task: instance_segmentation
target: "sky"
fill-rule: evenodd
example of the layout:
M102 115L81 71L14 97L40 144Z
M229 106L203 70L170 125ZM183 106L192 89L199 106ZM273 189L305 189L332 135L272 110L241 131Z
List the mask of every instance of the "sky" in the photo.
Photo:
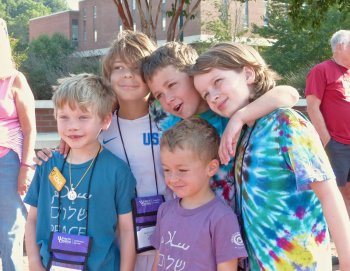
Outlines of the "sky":
M69 7L74 10L78 10L78 2L81 0L66 0Z

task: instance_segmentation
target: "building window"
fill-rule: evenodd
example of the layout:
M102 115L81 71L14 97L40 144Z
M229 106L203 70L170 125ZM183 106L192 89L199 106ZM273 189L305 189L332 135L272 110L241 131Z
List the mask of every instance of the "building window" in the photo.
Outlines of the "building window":
M163 0L162 3L162 12L161 10L162 14L162 31L166 31L166 0Z
M87 13L86 8L83 8L83 41L86 42L87 40Z
M94 42L97 42L97 10L96 6L93 6L93 32Z
M244 10L243 23L243 27L248 28L249 26L249 0L245 0L244 5Z
M266 27L268 26L269 16L269 10L268 12L269 4L269 0L264 0L264 14L263 18L264 22L264 26Z
M78 24L78 20L74 19L72 21L72 27L71 31L72 35L71 38L72 44L74 48L77 48L79 44L78 45L79 31Z
M133 1L133 8L132 12L133 24L133 30L136 31L136 16L137 18L136 13L136 8L134 8L134 2L136 1Z

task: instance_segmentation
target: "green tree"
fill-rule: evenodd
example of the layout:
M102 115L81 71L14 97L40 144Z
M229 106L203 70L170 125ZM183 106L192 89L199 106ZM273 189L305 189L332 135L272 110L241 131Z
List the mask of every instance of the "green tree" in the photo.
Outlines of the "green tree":
M336 8L340 12L349 14L350 10L350 1L348 0L295 0L289 0L289 6L288 10L289 15L293 22L295 28L302 28L306 26L311 26L314 28L319 28L323 22L324 16L332 9Z
M51 38L46 35L41 35L30 43L28 51L28 59L23 64L23 69L27 76L28 81L32 88L36 99L47 99L51 98L52 88L51 86L55 84L58 78L68 75L67 60L72 53L73 49L69 40L65 38L62 34L56 33Z
M28 48L29 40L29 20L35 17L47 15L51 13L67 9L66 0L2 0L0 2L0 17L4 18L7 23L8 29L10 36L16 40L12 43L17 46L12 47L13 53L21 57L17 58L17 61L23 61L25 53ZM21 64L20 62L17 62L17 66Z
M68 0L41 0L45 6L50 8L51 12L53 13L65 10L68 10L67 1L70 1Z
M98 57L85 57L73 56L74 49L71 45L71 42L63 35L59 33L55 33L51 38L43 34L29 44L28 57L24 62L22 67L32 89L36 99L50 99L52 95L52 86L57 84L57 78L65 77L72 73L80 73L85 72L99 74L100 72L100 65Z
M34 0L26 0L18 1L11 0L7 1L6 10L8 30L11 36L19 40L20 44L22 45L18 47L18 49L26 50L29 40L29 19L32 18L49 14L50 13L50 9L44 6L43 3L32 1Z
M288 16L288 7L280 2L274 2L271 6L269 12L269 21L267 27L255 27L254 32L266 38L274 40L273 46L264 48L260 48L262 54L271 67L284 77L284 83L292 82L302 92L304 87L306 74L313 65L326 59L331 56L331 51L329 43L330 38L334 32L340 29L350 29L350 18L346 12L339 11L338 7L333 7L326 12L318 30L316 32L311 25L306 26L303 28L294 28L293 22Z
M243 28L242 17L242 11L243 6L240 1L232 0L221 0L219 1L214 1L215 10L219 12L219 16L215 16L210 12L207 14L209 18L213 18L213 20L206 22L205 27L210 33L214 35L210 40L210 42L218 42L235 40L246 32L248 31Z

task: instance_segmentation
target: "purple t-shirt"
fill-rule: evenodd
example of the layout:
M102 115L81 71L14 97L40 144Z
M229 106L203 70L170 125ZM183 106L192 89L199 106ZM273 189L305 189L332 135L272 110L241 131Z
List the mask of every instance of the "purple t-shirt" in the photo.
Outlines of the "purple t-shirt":
M159 252L158 270L179 270L204 271L217 270L217 264L237 258L247 257L247 254L241 236L238 224L237 219L231 208L227 207L219 198L215 198L202 206L195 209L185 209L180 206L180 200L176 199L162 204L159 209L157 217L157 223L155 232L152 238L152 244Z

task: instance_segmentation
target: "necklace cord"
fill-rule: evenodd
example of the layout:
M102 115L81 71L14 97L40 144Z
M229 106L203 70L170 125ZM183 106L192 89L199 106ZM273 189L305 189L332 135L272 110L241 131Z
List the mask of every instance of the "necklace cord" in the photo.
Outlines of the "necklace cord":
M155 161L154 149L153 142L153 132L152 128L151 117L149 113L149 122L150 136L151 152L152 150L153 165L155 180L157 195L159 194L158 187L158 182L156 170ZM117 119L117 123L119 134L121 141L125 157L128 165L131 170L131 168L130 163L128 157L125 146L123 138L121 131L119 120L119 112L117 109L116 113ZM135 186L135 192L137 198L137 190Z
M98 159L99 154L101 150L101 144L98 151L93 159L93 164L91 172L89 179L87 197L86 218L86 235L88 235L88 212L89 206L90 200L89 202L90 196L90 191L93 173L96 164ZM59 193L58 202L58 224L57 222L58 227L58 231L60 231L60 224L61 206L61 194L59 190L58 195ZM69 151L65 159L64 160L61 170L62 175L63 174L63 170L66 163L66 161L70 151ZM88 169L91 167L92 163L91 163ZM86 171L85 174L83 175L86 175Z
M76 191L75 190L80 184L86 175L87 174L94 163L96 156L97 158L98 153L97 153L92 160L90 164L87 169L78 182L75 187L74 189L72 182L71 165L73 163L69 163L69 172L70 182L70 186L71 190L72 190ZM99 152L101 148L101 147L100 145Z

